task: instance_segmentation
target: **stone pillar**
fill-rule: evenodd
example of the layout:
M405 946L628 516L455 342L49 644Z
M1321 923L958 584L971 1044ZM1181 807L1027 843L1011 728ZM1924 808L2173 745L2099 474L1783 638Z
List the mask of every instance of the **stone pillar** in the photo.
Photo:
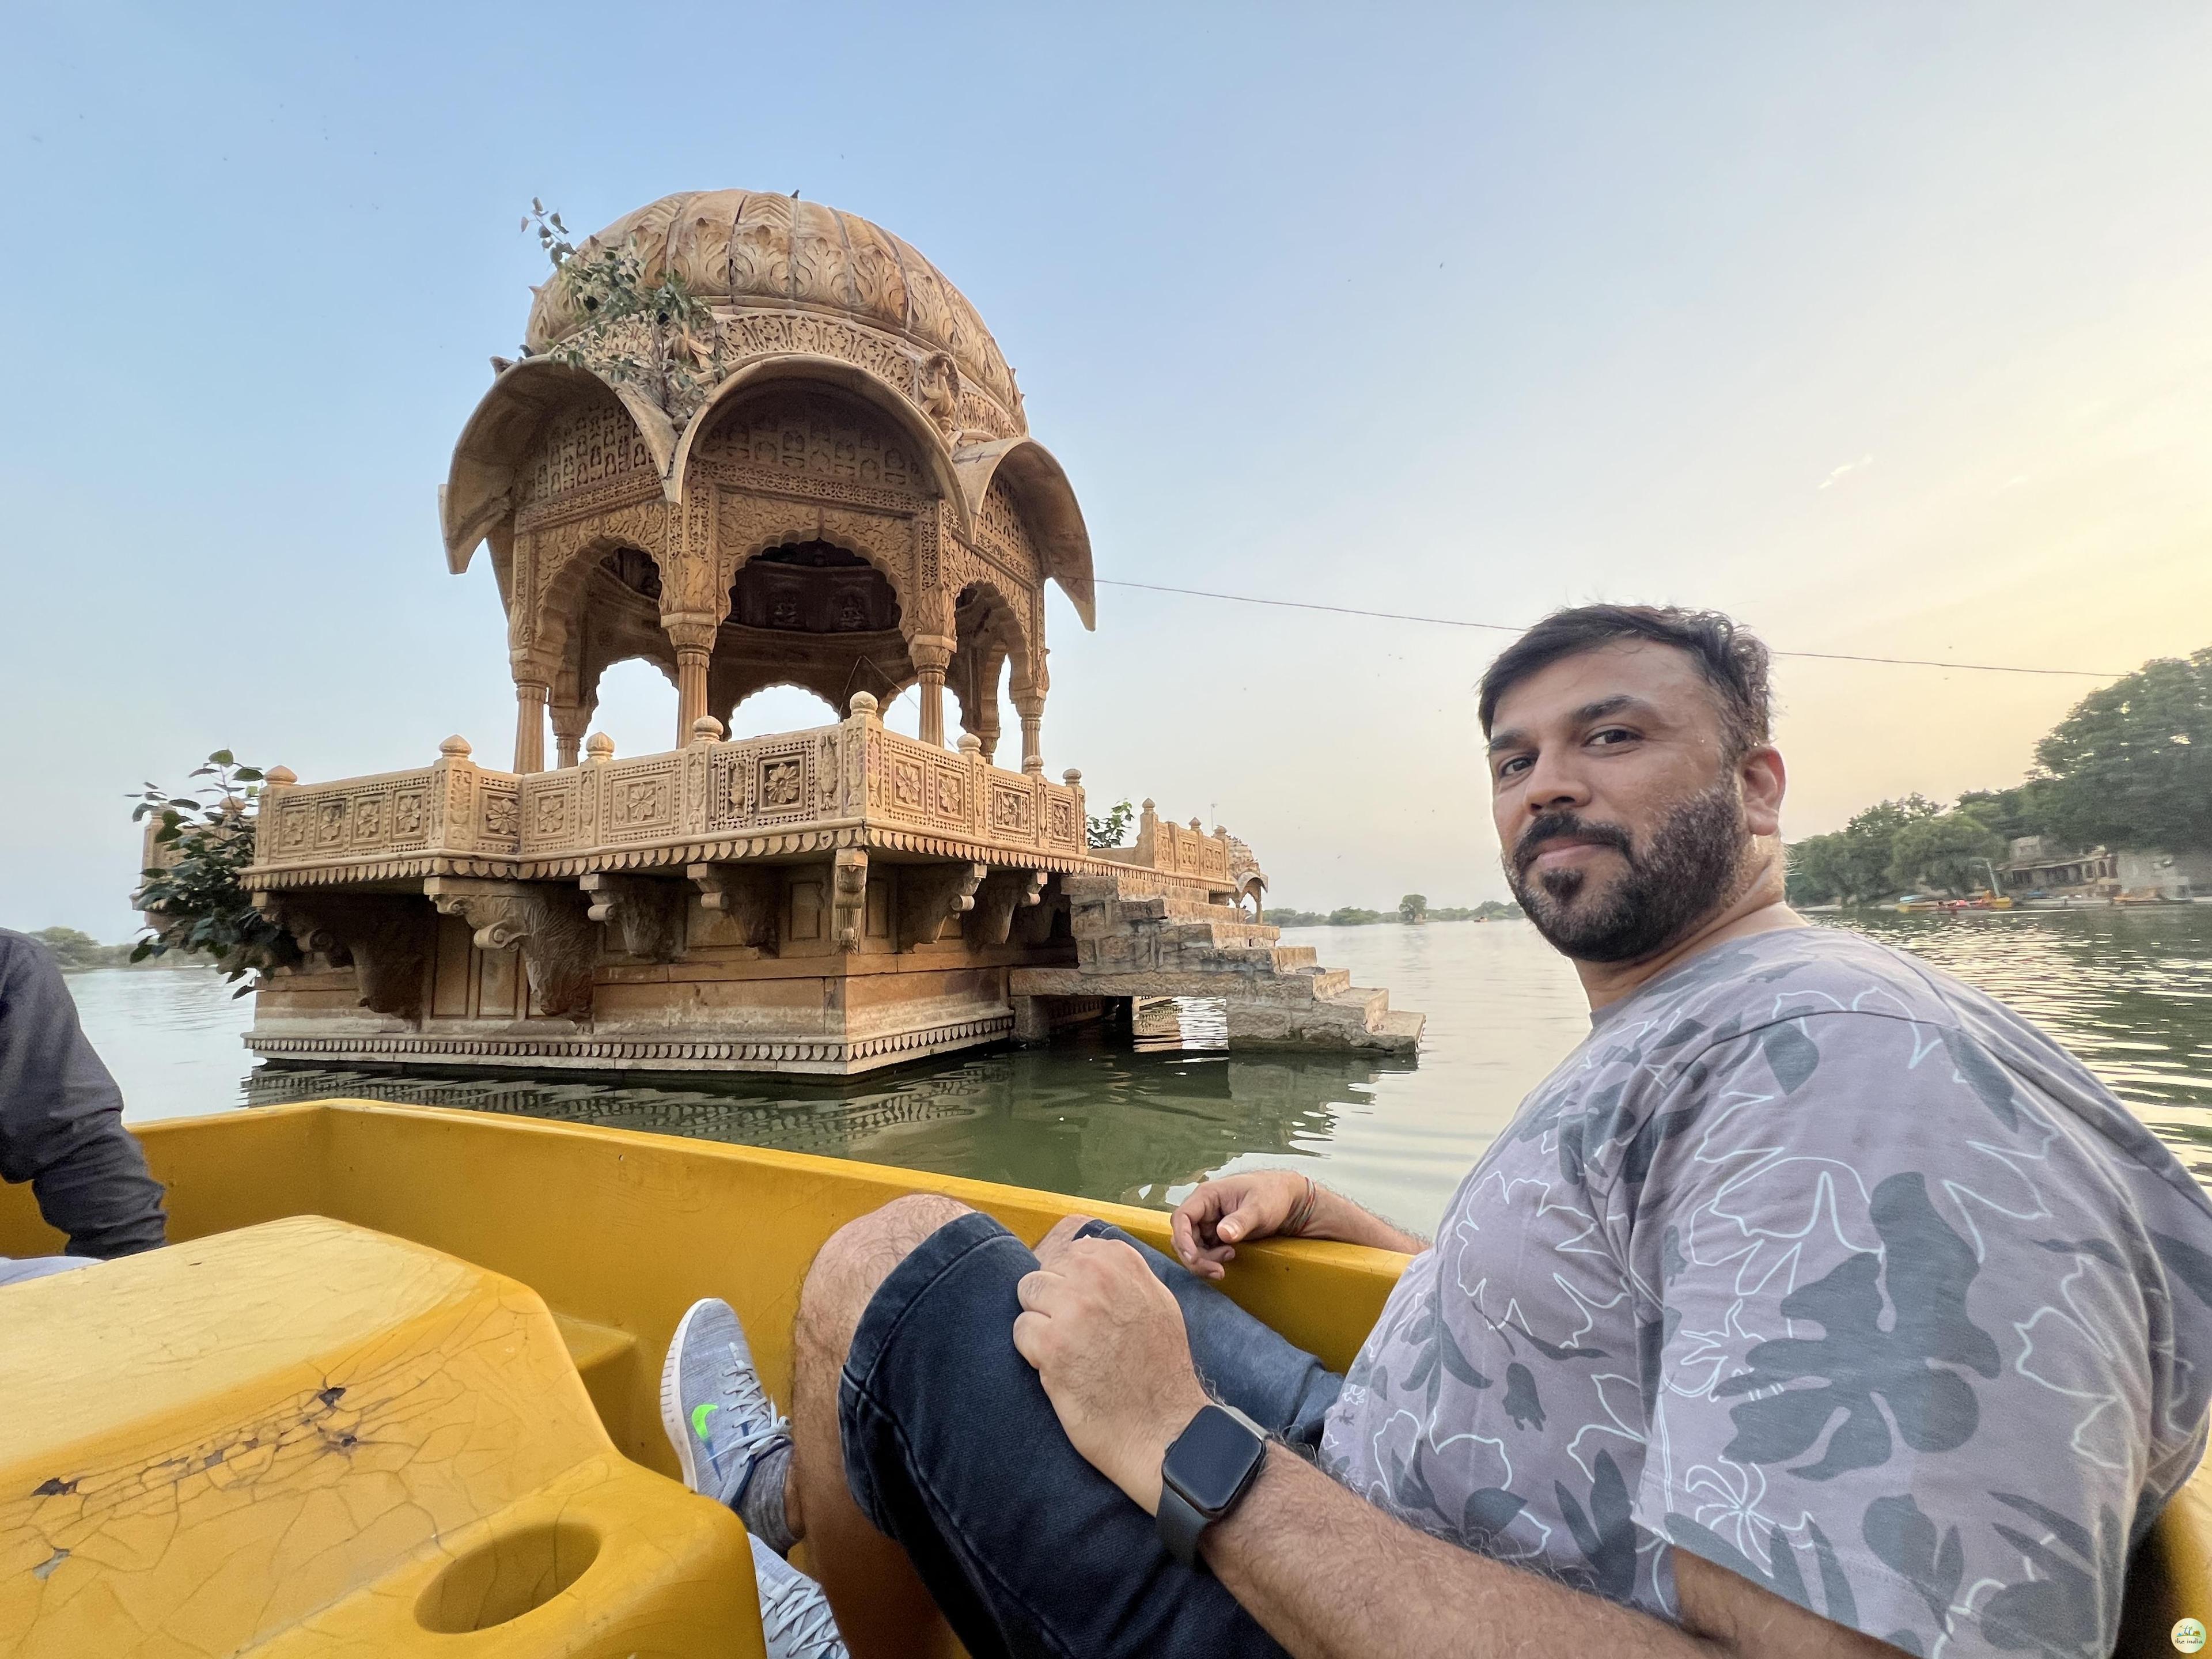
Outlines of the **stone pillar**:
M518 714L513 770L519 775L544 771L544 740L549 688L544 682L516 681Z
M945 675L956 642L948 635L917 635L908 643L908 654L918 672L920 697L920 740L933 746L944 747L944 690Z
M975 732L979 740L982 757L987 766L994 762L1000 733L1000 725L998 708L994 699L982 703L977 714Z
M707 714L708 672L717 626L713 617L690 612L663 615L663 628L675 648L677 657L678 705L675 747L681 749L695 740L695 723Z
M580 752L591 711L576 703L564 703L556 699L550 705L551 723L556 738L556 767L562 769L572 768L579 763Z
M1026 774L1041 776L1044 770L1041 744L1041 726L1045 699L1041 691L1016 691L1013 700L1020 716L1023 746L1022 770Z

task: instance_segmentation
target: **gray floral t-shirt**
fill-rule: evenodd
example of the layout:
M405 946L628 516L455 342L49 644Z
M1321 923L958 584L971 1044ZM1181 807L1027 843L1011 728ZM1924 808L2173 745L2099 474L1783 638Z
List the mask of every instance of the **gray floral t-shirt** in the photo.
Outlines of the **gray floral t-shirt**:
M1531 1097L1453 1197L1434 1248L1410 1263L1328 1419L1321 1462L1341 1482L1420 1528L1666 1616L1675 1607L1672 1549L1689 1550L1824 1616L1922 1655L2105 1654L2114 1642L2125 1559L2203 1452L2212 1357L2212 1208L2165 1146L2060 1048L2001 1005L1912 958L1844 932L1804 927L1758 935L1704 952L1598 1016L1591 1036Z

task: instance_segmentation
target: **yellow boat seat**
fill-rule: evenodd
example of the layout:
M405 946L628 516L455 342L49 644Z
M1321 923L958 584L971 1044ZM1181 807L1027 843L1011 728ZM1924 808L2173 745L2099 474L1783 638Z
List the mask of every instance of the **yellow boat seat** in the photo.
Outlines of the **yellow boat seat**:
M757 1658L763 1650L748 1541L733 1514L617 1454L571 1352L613 1387L635 1339L611 1328L554 1316L528 1287L438 1251L322 1217L301 1215L7 1288L0 1319L0 1653L26 1659L157 1659L216 1654L335 1659L433 1651L458 1659Z

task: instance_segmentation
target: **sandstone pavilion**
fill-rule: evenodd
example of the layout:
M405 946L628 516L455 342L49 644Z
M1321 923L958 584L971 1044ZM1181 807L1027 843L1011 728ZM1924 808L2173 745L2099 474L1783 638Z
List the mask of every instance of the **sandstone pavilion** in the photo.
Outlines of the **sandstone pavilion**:
M1012 372L971 304L913 246L864 219L781 195L731 191L667 196L587 240L575 258L634 260L633 295L672 275L696 303L687 312L597 316L586 285L558 274L536 293L523 360L505 363L460 434L439 501L448 564L460 574L484 546L505 609L518 718L511 771L491 769L457 736L423 768L311 785L271 771L246 884L303 955L261 984L248 1045L270 1060L319 1065L842 1075L1050 1030L1171 994L1224 998L1231 1042L1411 1051L1423 1024L1261 923L1264 876L1241 841L1144 811L1133 847L1091 848L1079 772L1046 776L1045 584L1057 582L1087 628L1094 618L1093 556L1082 513L1060 464L1030 435ZM629 658L654 663L676 688L672 748L629 758L589 729L603 672ZM770 685L805 687L845 717L811 730L725 741L734 708ZM878 711L908 687L919 691L920 740L886 730ZM1018 720L1019 761L1001 766L1001 684ZM959 732L946 746L946 692Z

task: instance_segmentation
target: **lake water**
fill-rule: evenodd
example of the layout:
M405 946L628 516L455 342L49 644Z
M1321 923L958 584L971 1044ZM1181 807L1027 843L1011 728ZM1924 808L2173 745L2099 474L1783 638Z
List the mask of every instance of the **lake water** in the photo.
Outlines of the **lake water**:
M1298 929L1285 935L1430 1018L1419 1062L1223 1051L1212 1012L1197 1004L1137 1044L1067 1041L1046 1050L1000 1050L838 1086L749 1082L719 1087L643 1088L518 1079L408 1080L335 1072L248 1070L239 1044L251 1011L217 975L193 971L96 971L70 979L88 1030L122 1084L133 1121L339 1094L458 1105L837 1155L1150 1206L1170 1205L1204 1174L1263 1164L1303 1164L1359 1201L1419 1231L1429 1231L1460 1177L1510 1118L1519 1101L1587 1032L1587 1013L1573 973L1523 922ZM2152 909L1854 918L1852 927L1917 954L2002 998L2060 1038L2173 1146L2200 1178L2212 1183L2212 905Z

